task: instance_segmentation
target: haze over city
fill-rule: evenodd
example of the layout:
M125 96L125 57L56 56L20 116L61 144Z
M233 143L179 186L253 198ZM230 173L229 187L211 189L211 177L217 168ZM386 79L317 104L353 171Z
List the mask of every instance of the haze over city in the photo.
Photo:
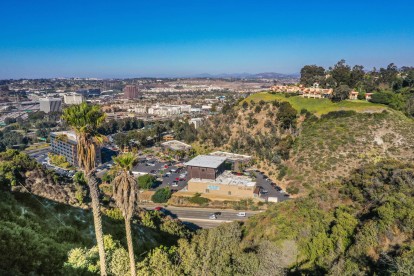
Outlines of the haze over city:
M275 72L288 74L299 73L301 67L306 64L330 65L343 58L351 65L362 64L367 69L384 66L392 62L401 65L414 65L414 24L412 20L413 2L408 0L383 1L232 1L57 1L4 1L1 5L3 13L0 19L2 30L0 41L0 79L17 78L68 77L161 77L192 76L200 74L247 73Z
M414 0L351 0L345 1L323 0L219 0L87 1L17 0L0 3L0 275L202 276L375 275L414 275Z

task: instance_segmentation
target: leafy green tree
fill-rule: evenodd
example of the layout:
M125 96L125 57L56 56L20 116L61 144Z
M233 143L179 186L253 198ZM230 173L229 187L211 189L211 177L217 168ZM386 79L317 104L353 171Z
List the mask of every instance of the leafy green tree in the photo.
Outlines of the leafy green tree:
M314 65L306 65L301 69L300 73L301 75L300 79L300 83L305 86L308 87L312 86L315 82L321 84L325 78L325 70L323 67Z
M334 89L333 94L333 100L336 101L341 101L347 99L348 99L352 89L347 85L340 85L340 86Z
M350 66L346 64L345 60L342 59L336 64L334 66L330 71L330 73L332 77L335 81L337 85L337 86L344 85L349 85L351 82L351 70Z
M77 144L78 164L83 169L88 181L88 182L92 204L95 232L99 251L100 263L100 272L103 276L107 275L106 268L106 260L105 256L103 236L101 215L99 201L99 192L96 178L94 174L94 169L96 165L96 152L104 141L105 137L98 133L98 128L105 119L105 113L103 113L100 107L96 105L88 105L86 102L78 105L73 105L67 108L63 112L62 119L75 131L77 139Z

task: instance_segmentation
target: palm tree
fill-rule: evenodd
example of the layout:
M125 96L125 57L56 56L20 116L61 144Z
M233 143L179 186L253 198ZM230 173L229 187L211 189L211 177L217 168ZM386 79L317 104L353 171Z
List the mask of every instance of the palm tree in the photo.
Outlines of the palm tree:
M113 188L113 196L118 207L122 213L125 221L126 235L130 261L131 275L136 276L135 261L131 229L131 220L136 208L138 200L138 187L135 179L131 171L137 161L137 157L132 153L126 153L114 158L115 168L117 175L112 182Z
M98 133L97 129L105 119L105 115L97 105L88 105L86 102L78 105L74 105L68 108L63 111L62 119L66 121L71 128L75 131L77 139L77 158L79 167L83 169L85 175L88 183L92 205L95 232L98 248L100 260L100 269L101 275L106 276L106 260L104 248L101 213L100 211L98 185L94 172L96 165L96 151L106 138Z

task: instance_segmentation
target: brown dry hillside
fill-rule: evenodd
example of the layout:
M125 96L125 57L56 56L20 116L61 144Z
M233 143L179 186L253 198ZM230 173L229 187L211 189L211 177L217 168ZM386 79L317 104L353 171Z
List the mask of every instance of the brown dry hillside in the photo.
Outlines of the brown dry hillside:
M199 152L205 152L218 149L252 155L256 160L256 167L267 173L271 178L292 193L306 192L306 186L334 180L348 175L350 171L369 161L378 161L384 158L394 158L404 161L414 160L414 121L397 112L390 110L384 111L380 110L376 113L358 113L351 111L343 111L333 112L317 117L305 112L298 113L296 122L284 128L280 112L280 102L267 102L261 101L250 103L247 107L240 104L225 114L221 114L210 118L206 125L199 131L199 140L195 145Z

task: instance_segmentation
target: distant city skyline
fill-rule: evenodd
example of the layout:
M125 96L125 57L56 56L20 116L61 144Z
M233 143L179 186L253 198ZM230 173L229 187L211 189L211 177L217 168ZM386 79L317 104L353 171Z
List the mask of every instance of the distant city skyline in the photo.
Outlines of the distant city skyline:
M342 2L324 0L314 1L249 1L245 0L211 1L116 1L42 1L6 1L0 5L3 11L0 21L2 32L0 39L0 79L19 78L87 77L98 78L165 77L183 77L204 74L262 73L271 72L290 74L298 73L305 64L317 64L327 68L343 58L351 65L360 64L369 70L373 67L384 67L392 62L399 66L414 66L414 23L411 19L414 8L414 3L408 0L384 1L361 1L353 0Z

